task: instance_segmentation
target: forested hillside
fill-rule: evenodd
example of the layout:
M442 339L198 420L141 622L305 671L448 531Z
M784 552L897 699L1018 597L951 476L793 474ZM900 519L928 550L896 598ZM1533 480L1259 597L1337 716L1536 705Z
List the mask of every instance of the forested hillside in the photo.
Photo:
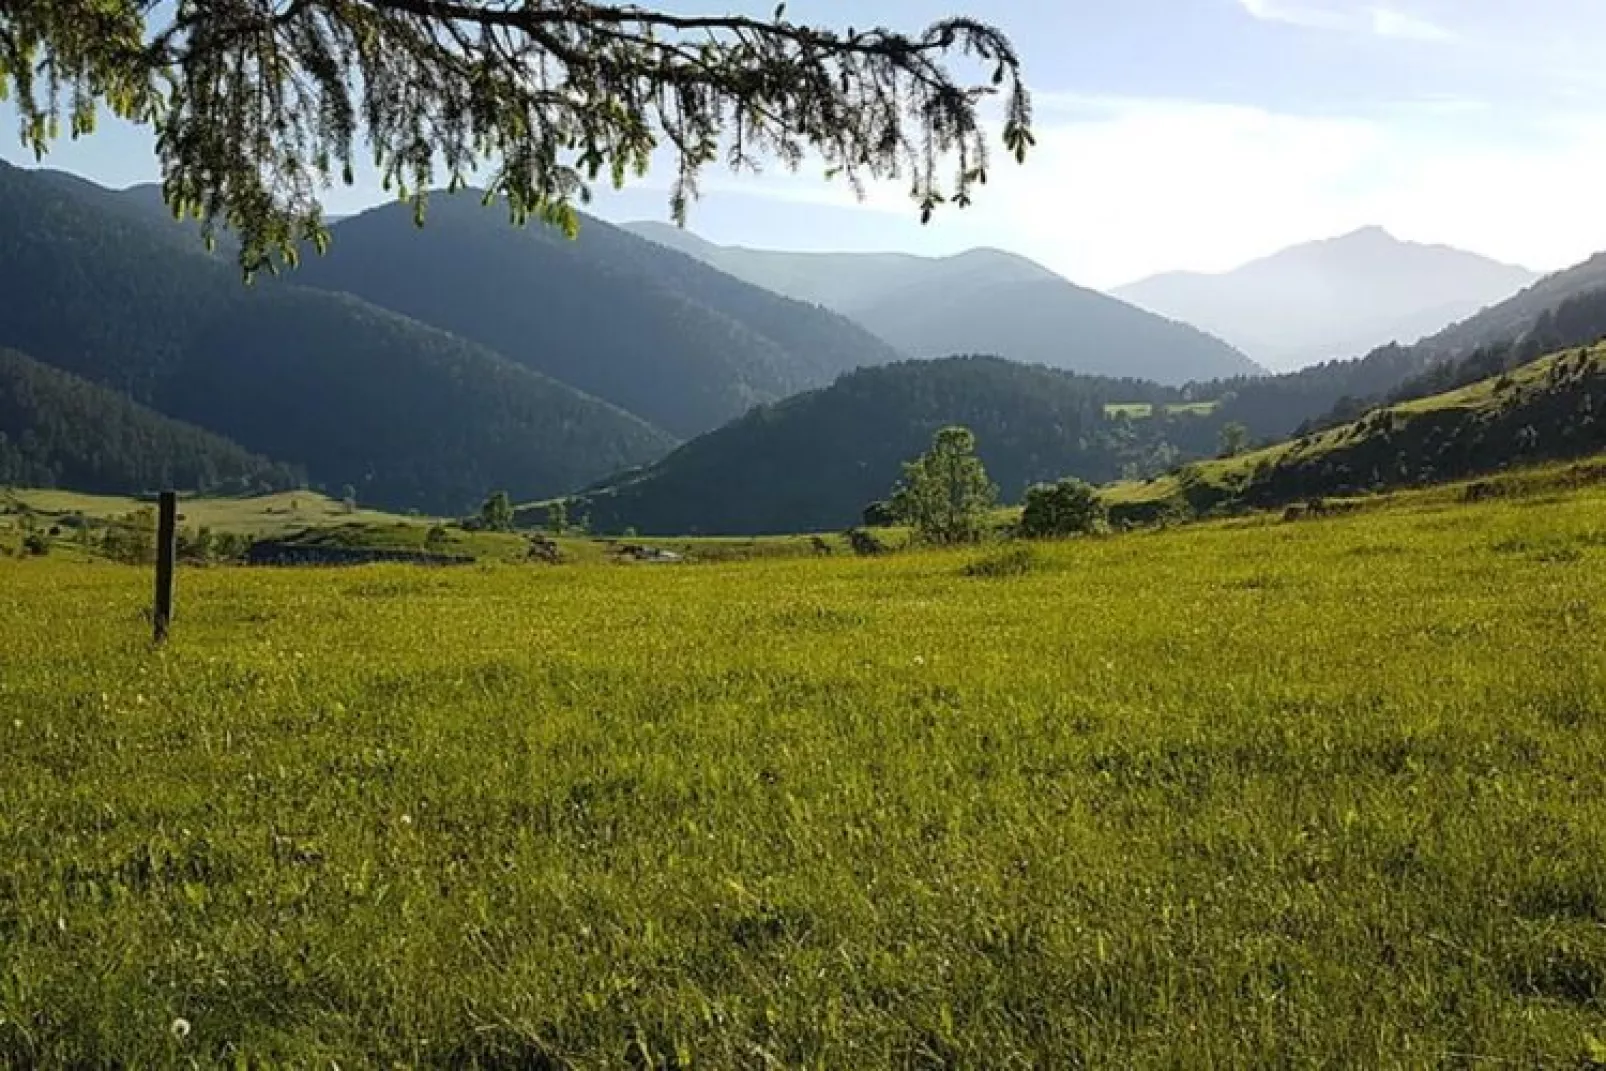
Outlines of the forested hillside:
M885 497L901 472L900 464L924 451L936 429L948 424L968 425L978 436L980 455L1006 499L1016 500L1031 482L1073 474L1097 481L1114 479L1130 466L1163 467L1183 443L1192 457L1213 448L1214 432L1205 419L1188 413L1129 422L1107 419L1104 406L1117 402L1174 403L1177 392L1148 383L1087 377L992 358L965 357L933 361L911 361L849 374L830 387L757 409L730 425L688 443L654 466L619 478L578 497L570 506L571 516L588 515L596 530L617 532L631 527L650 534L747 534L833 529L856 523L867 503Z
M337 224L328 254L308 257L292 278L301 284L346 292L484 344L512 360L619 406L680 437L708 431L758 404L828 383L840 372L899 359L894 349L839 315L749 285L681 254L587 216L576 240L544 226L511 227L504 207L484 207L479 194L433 195L425 228L418 229L404 205L379 208Z
M1563 351L1451 391L1376 408L1357 420L1236 457L1188 465L1170 475L1142 483L1119 484L1108 492L1117 520L1143 521L1179 509L1197 512L1229 506L1271 506L1312 498L1351 495L1467 477L1536 461L1582 457L1606 449L1606 345Z
M458 512L500 486L527 497L560 493L662 455L673 441L633 416L464 340L353 298L263 279L247 289L234 265L178 247L161 222L114 209L56 179L0 164L0 344L128 395L146 406L228 438L254 453L304 469L312 482L338 492L349 483L363 499L391 507Z
M177 487L215 493L260 492L291 488L303 477L290 467L250 454L232 442L156 413L121 394L9 350L0 349L0 485L70 488L90 492L123 493Z

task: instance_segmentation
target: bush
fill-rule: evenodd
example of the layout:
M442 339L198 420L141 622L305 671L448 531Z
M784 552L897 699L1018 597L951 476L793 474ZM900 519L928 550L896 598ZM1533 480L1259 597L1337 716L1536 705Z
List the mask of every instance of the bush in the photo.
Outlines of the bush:
M22 542L22 549L29 555L42 557L49 554L51 547L50 539L43 533L34 531L27 533Z
M875 556L885 553L888 548L870 532L862 527L848 530L845 535L853 552L861 556Z
M865 527L893 527L899 522L894 510L890 503L885 501L877 501L871 503L864 508L862 515L862 522Z
M1027 538L1047 538L1089 533L1103 529L1107 522L1107 507L1094 488L1084 481L1067 477L1054 484L1039 484L1027 489L1020 525L1020 533Z
M961 571L966 577L991 579L1024 576L1036 571L1042 566L1042 560L1033 548L1025 546L1013 546L995 552L968 564Z

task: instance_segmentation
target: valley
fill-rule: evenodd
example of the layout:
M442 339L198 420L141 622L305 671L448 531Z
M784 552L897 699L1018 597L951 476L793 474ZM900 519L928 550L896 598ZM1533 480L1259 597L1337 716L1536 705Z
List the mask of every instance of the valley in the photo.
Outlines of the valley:
M1606 253L1591 226L1592 123L1556 111L1578 88L1549 69L1588 33L1542 44L1537 11L1490 37L1499 12L1225 2L1156 17L1133 5L996 5L1020 35L964 15L913 30L812 25L782 6L729 15L588 3L56 0L0 7L0 107L25 151L0 147L0 1068L852 1069L1606 1067ZM1498 95L1464 85L1498 51ZM1035 97L1021 72L1048 56L1051 79Z

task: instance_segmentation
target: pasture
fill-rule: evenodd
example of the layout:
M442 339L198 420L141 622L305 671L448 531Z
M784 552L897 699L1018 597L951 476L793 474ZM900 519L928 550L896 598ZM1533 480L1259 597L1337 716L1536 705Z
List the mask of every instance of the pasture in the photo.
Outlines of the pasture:
M147 644L148 573L112 564L0 558L0 1066L389 1066L817 1068L1296 1066L1600 1066L1606 1055L1606 494L1600 487L1467 504L1410 495L1363 514L1288 523L1257 517L1038 547L644 567L606 564L333 570L197 569L181 574L173 640L159 651Z
M273 536L310 527L345 525L427 525L433 522L428 518L410 518L360 507L349 511L344 503L317 492L302 490L247 497L184 497L179 501L180 525L253 536ZM154 508L154 496L147 500L124 496L98 495L47 489L0 489L0 512L26 510L48 522L78 515L95 522L118 518L144 508Z
M1154 416L1157 408L1162 410L1167 415L1187 415L1208 416L1214 412L1220 403L1213 401L1174 403L1157 406L1150 402L1109 403L1104 406L1105 418L1148 419Z

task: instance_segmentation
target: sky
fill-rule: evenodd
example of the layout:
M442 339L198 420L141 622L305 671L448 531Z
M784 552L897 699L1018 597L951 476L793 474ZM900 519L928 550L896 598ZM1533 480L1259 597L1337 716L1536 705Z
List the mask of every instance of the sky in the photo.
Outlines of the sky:
M972 208L942 211L924 228L902 185L875 187L863 203L810 167L795 175L775 167L758 176L709 169L689 227L715 241L763 248L901 250L935 256L987 245L1026 255L1082 284L1107 288L1166 270L1221 271L1295 243L1380 224L1400 238L1449 244L1538 270L1559 270L1606 246L1606 210L1598 193L1606 168L1606 68L1593 59L1606 44L1606 2L1577 0L968 0L877 0L878 23L915 30L959 7L1006 30L1019 47L1036 101L1037 149L1023 167L1000 158ZM60 144L45 162L115 187L154 179L158 170L145 132L108 125L88 140ZM592 210L609 219L667 218L668 173L661 167L620 193L601 189ZM848 0L791 0L786 15L795 21L840 26L865 8ZM382 198L372 181L331 191L325 209L348 214ZM730 0L673 0L672 7L769 13L773 4ZM14 139L0 135L0 155L17 163L33 161ZM0 105L0 131L15 124Z

